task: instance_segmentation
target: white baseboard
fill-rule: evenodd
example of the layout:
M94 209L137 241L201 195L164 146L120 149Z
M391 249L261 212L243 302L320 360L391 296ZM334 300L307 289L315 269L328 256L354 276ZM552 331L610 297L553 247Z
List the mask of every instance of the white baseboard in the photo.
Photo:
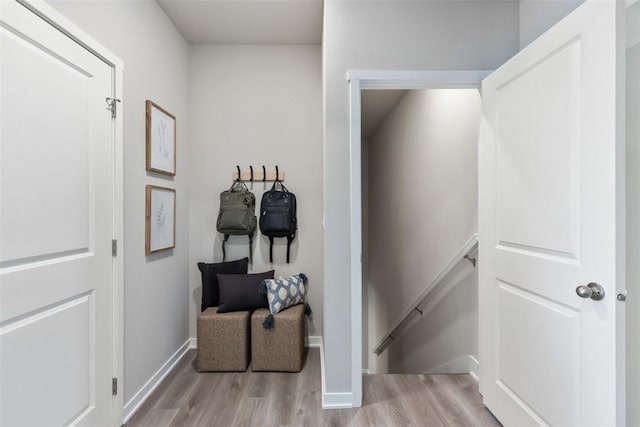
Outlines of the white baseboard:
M353 407L353 392L329 393L323 393L322 406L322 410L333 409L344 409Z
M305 338L305 346L309 348L321 348L322 346L322 336L309 336Z
M124 419L123 423L126 423L164 379L175 367L181 359L191 347L193 338L186 341L161 367L125 405L123 413Z
M469 374L477 381L479 381L479 361L475 356L471 355L469 355L470 361L470 369Z
M322 409L336 409L353 408L353 392L328 393L326 390L325 363L324 358L324 352L322 336L318 337L318 346L320 350L321 378L322 404Z
M476 379L478 378L479 366L479 362L477 358L472 355L466 355L468 356L463 356L433 368L426 370L426 374L452 374L467 373Z
M307 336L309 337L305 337L305 347L312 348L318 348L321 346L321 342L322 338L321 336ZM189 349L197 349L197 338L196 338L191 337L188 342L189 344Z

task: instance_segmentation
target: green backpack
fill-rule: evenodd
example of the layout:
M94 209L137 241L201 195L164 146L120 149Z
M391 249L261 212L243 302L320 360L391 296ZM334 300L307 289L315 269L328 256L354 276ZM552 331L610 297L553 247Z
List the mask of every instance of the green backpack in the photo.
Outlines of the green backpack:
M229 190L223 191L220 195L220 207L216 225L217 231L225 235L222 243L223 261L226 257L225 245L230 235L248 235L250 244L249 249L249 259L251 263L252 243L257 221L255 213L255 197L253 193L249 191L244 182L240 180L236 180L232 185ZM240 189L236 188L240 183Z

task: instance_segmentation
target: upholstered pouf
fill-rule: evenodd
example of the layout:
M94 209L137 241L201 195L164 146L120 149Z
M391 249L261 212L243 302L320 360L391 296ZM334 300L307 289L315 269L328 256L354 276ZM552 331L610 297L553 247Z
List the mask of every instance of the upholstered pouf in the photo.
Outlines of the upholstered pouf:
M281 311L273 316L273 327L269 329L263 328L263 323L269 313L269 309L259 309L254 312L251 318L251 337L252 371L271 371L298 372L302 369L305 356L305 347L304 343L305 331L305 304L298 304Z
M217 313L217 307L208 307L197 319L197 337L198 341L197 356L197 371L246 371L250 361L249 327L250 321L250 313L246 311L223 313Z

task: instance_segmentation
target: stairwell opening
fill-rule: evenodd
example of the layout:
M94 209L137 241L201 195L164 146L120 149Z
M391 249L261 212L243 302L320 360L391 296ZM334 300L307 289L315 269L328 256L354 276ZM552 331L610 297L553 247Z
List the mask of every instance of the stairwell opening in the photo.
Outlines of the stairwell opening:
M478 336L477 325L477 272L467 264L448 276L447 280L456 282L440 293L424 314L419 309L421 318L392 341L392 345L378 355L374 351L379 341L441 271L477 229L477 146L480 117L480 95L476 88L407 90L361 90L361 98L362 290L362 367L364 373L477 373Z

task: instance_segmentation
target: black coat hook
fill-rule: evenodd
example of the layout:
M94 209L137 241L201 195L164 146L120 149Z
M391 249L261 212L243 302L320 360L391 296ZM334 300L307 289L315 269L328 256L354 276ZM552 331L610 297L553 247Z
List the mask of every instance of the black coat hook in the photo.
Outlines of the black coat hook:
M276 172L276 181L279 181L279 170L277 165L275 166Z
M238 177L237 175L237 181L240 181L241 179L241 171L239 166L238 165L236 166L237 168Z
M253 182L254 178L253 172L253 168L254 167L250 166L250 181Z
M262 166L263 174L263 182L266 182L266 169L264 165Z

